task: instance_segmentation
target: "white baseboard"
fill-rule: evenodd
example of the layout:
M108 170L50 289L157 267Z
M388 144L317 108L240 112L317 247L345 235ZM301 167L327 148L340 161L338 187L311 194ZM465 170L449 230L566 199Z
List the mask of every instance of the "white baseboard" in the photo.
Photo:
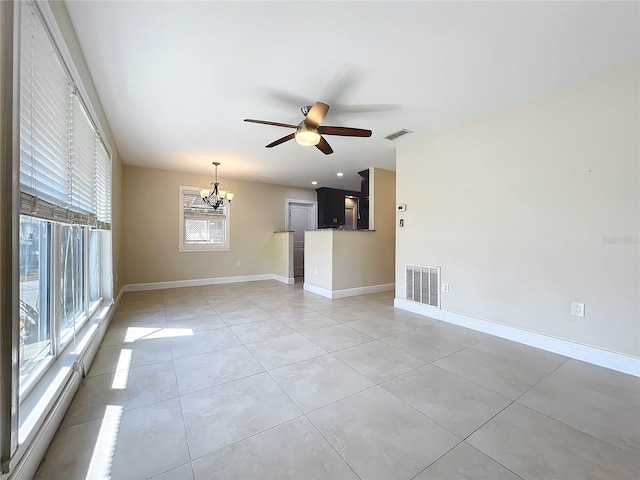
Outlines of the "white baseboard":
M332 298L335 299L344 298L354 296L377 293L388 291L391 291L395 289L395 283L391 283L387 284L384 284L368 286L337 290L334 290Z
M331 299L332 297L332 291L327 289L306 283L303 283L303 290Z
M8 478L11 480L29 480L34 477L39 466L77 391L80 385L82 378L80 372L75 371L69 379L54 405L46 416L42 424L35 435L21 455L14 455L12 462L16 462L12 468Z
M258 274L256 275L250 275L209 278L182 280L159 282L128 284L123 286L124 292L144 291L151 290L176 288L185 287L202 286L243 282L269 280L276 280L284 283L293 284L295 279L272 274Z
M115 299L114 300L114 304L118 304L120 303L125 292L124 287L125 286L121 287Z
M395 289L395 283L368 286L337 290L330 290L306 283L303 284L303 289L312 293L314 293L330 299L336 299L368 294L390 291Z
M516 328L485 320L446 311L433 307L396 298L393 303L395 307L415 313L510 340L579 360L640 377L640 358L600 349L593 347Z
M98 352L104 337L115 314L117 307L117 302L116 304L110 305L98 323L96 331L86 349L83 349L83 353L77 361L81 372L85 377ZM118 298L118 303L124 293L121 288Z
M274 274L274 279L282 283L284 283L290 285L294 284L295 282L295 278L291 277L286 277Z

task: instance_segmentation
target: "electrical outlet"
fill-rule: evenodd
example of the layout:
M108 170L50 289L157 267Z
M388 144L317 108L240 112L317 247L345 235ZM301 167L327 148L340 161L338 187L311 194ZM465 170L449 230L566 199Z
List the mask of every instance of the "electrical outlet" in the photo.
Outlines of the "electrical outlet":
M585 305L584 303L576 302L571 302L571 314L572 316L584 318L585 316Z
M241 266L241 261L239 260L237 260L236 265L239 269Z
M314 270L314 274L316 274L317 276L318 272L318 267L315 267Z
M442 292L445 293L449 293L449 283L442 283Z

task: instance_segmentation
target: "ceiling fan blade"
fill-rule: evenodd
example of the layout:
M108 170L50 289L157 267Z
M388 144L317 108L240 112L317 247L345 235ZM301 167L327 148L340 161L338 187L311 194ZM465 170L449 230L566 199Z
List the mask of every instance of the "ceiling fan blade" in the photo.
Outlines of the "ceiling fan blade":
M326 140L322 137L321 137L319 143L315 146L320 150L326 155L333 153L333 151L331 147Z
M338 104L334 102L332 105L332 113L336 115L343 114L373 113L390 112L400 110L403 106L399 104L372 104L350 105Z
M321 102L316 102L312 107L307 114L304 122L308 126L313 128L317 127L321 124L329 110L330 106Z
M266 148L271 148L275 146L279 145L287 141L291 140L295 137L295 133L292 133L275 141L267 145L266 144Z
M251 119L244 119L245 123L246 122L269 125L282 127L291 128L297 128L297 126L295 125L280 123L268 121L259 120Z
M322 134L333 135L345 136L362 137L369 137L373 134L371 130L347 127L327 126L318 126L318 132Z
M264 94L277 102L271 102L274 103L283 103L292 107L297 107L297 109L304 105L309 105L310 99L292 93L287 91L265 86L260 88L263 94Z

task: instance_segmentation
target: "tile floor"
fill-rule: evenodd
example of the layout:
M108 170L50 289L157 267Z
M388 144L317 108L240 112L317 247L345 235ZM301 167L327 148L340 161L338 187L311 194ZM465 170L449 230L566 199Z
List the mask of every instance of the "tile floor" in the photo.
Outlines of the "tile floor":
M640 479L640 379L393 308L392 292L331 300L271 280L245 283L131 293L125 294L101 347L36 475L36 479L152 479L179 480L224 479L534 479Z

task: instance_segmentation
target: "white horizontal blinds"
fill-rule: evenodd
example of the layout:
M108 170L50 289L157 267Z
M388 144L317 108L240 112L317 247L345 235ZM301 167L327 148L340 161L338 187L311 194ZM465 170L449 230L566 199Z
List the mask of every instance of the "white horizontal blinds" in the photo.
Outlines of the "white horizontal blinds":
M58 53L36 8L31 2L21 2L20 85L20 163L21 213L49 220L97 227L109 230L111 219L111 159Z
M184 214L185 218L208 218L212 217L219 218L226 218L226 206L219 208L216 210L204 203L198 190L183 190L183 200Z
M69 180L68 170L69 164L67 118L69 98L69 87L66 75L55 50L39 18L31 5L26 3L21 3L22 9L21 13L20 124L20 175L21 191L31 194L42 200L59 205L66 205L69 198Z
M72 210L93 215L95 222L95 195L96 137L93 126L78 96L74 94L71 101L71 113L70 124L71 128L70 143L70 159L71 183L70 202Z
M106 149L99 136L96 134L96 154L97 160L95 174L95 186L97 205L96 214L99 228L109 228L111 221L111 159Z

